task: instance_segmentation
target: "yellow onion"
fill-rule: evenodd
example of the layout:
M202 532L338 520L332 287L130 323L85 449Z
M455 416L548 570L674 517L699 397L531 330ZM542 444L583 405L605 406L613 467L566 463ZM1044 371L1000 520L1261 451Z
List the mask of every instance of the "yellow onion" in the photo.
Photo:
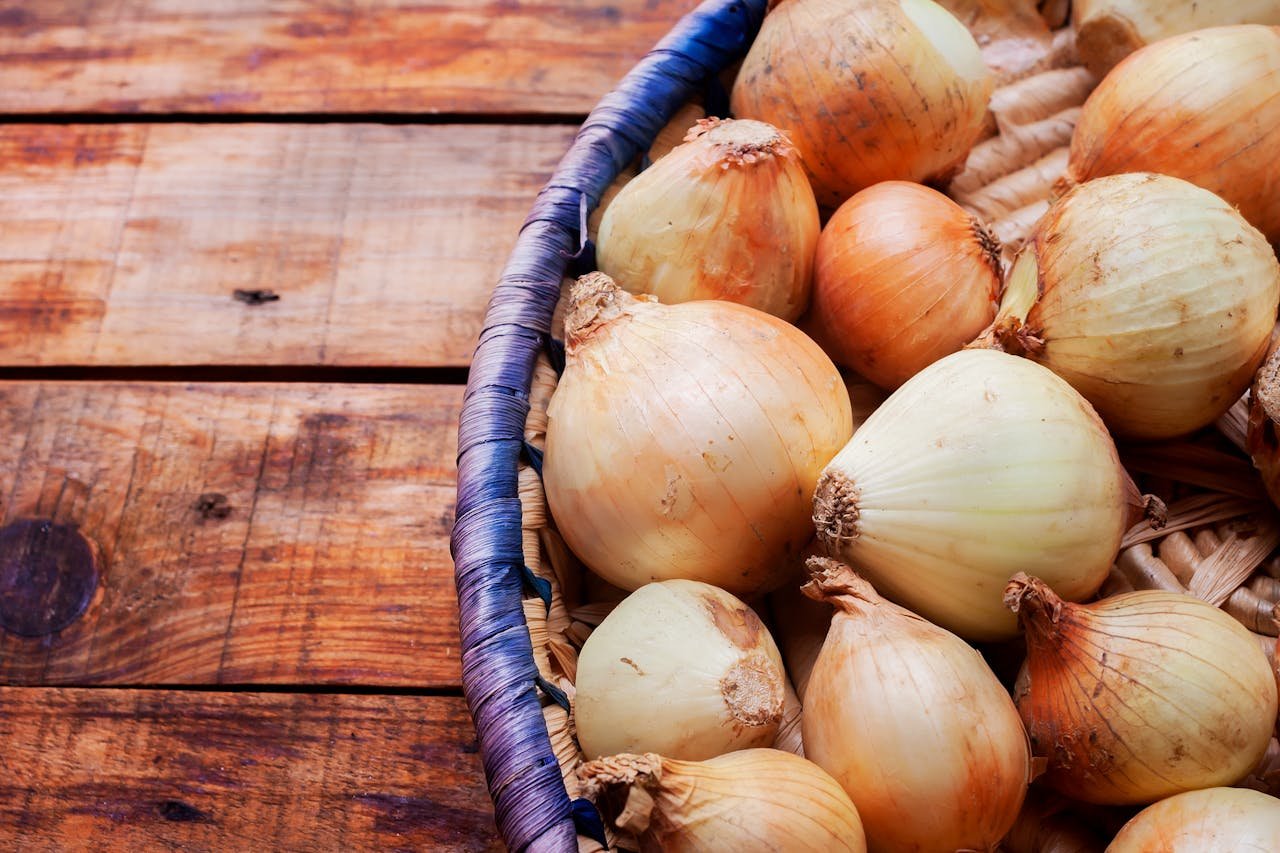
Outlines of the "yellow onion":
M767 590L784 581L788 556L798 554L811 537L810 502L819 472L852 433L850 403L839 372L819 347L793 326L754 309L720 301L698 301L669 306L631 296L598 272L577 281L566 321L566 368L548 409L545 472L547 498L558 529L572 550L592 569L614 585L630 590L651 581L682 577L709 582L742 596Z
M934 363L899 388L862 426L821 475L813 504L818 536L828 552L854 565L884 594L938 624L969 639L994 640L1016 635L1016 621L1001 603L1007 579L1020 570L1035 571L1067 598L1086 599L1105 581L1139 495L1121 467L1113 441L1089 404L1062 380L1034 363L991 350L965 350Z
M673 580L644 586L623 600L589 636L578 659L574 713L579 742L588 758L618 753L655 751L674 758L700 761L732 750L771 745L782 717L785 677L781 657L766 627L749 607L731 595L711 585L693 581Z
M1255 467L1260 472L1265 488L1273 503L1280 507L1280 400L1280 347L1271 353L1256 375L1249 397L1249 407L1246 444Z
M1198 0L1194 2L1171 2L1167 0L1075 0L1072 10L1077 49L1082 62L1100 78L1125 57L1146 45L1177 35L1207 28L1235 24L1280 24L1280 0Z
M808 307L814 251L820 229L817 205L795 150L777 129L759 121L707 119L696 123L684 142L631 181L614 197L600 224L597 255L599 268L632 293L649 293L668 304L704 299L722 299L754 307L788 320L794 320Z
M857 191L883 180L923 181L946 178L959 168L981 132L993 81L974 38L949 12L930 0L789 0L777 6L765 19L733 86L731 103L735 115L769 122L785 131L798 148L820 204L833 208Z
M913 183L889 180L859 192L841 206L823 229L817 248L813 314L823 330L821 336L834 360L850 367L882 387L893 389L936 360L962 348L994 320L1001 279L1000 246L980 222L938 191Z
M847 794L825 771L804 758L773 749L748 749L700 762L672 760L652 753L643 755L622 754L589 762L577 770L588 798L598 801L610 800L621 789L626 797L614 824L638 839L641 853L688 853L725 850L746 853L810 853L817 851L861 853L867 849L859 816Z
M1124 825L1107 849L1107 853L1244 853L1273 853L1280 848L1280 800L1257 791L1247 789L1216 787L1172 796L1146 808Z
M1069 173L1076 182L1124 172L1150 171L1182 178L1220 195L1273 242L1280 242L1280 151L1280 96L1280 27L1240 25L1198 31L1160 41L1133 54L1109 73L1086 102L1072 138Z
M1114 432L1135 438L1165 438L1185 434L1213 422L1241 396L1265 354L1280 299L1280 264L1265 238L1228 204L1213 194L1178 178L1142 173L1101 178L1076 187L1051 207L1012 267L995 325L987 338L1011 353L1024 354L1054 371L1087 398Z
M954 635L879 597L871 586L844 565L819 557L810 561L813 580L804 587L807 594L830 601L836 612L807 686L802 727L806 756L830 773L847 791L859 812L871 850L914 851L992 850L1010 828L1022 805L1030 775L1030 755L1026 735L1008 693L975 650Z
M1233 783L1243 778L1264 755L1277 719L1277 685L1265 656L1250 632L1218 608L1186 594L1149 590L1122 594L1083 606L1063 601L1039 580L1020 574L1009 583L1005 601L1017 614L1026 636L1027 659L1014 696L1036 755L1046 757L1048 770L1041 780L1069 797L1099 804L1141 804L1193 789Z

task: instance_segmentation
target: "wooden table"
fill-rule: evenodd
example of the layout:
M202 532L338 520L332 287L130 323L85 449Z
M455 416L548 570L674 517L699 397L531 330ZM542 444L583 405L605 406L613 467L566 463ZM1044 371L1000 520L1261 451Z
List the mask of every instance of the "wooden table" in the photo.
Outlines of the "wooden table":
M453 506L456 422L468 360L487 299L528 206L592 104L696 0L0 0L0 522L0 848L18 850L473 850L499 847L460 682L453 576L447 546Z

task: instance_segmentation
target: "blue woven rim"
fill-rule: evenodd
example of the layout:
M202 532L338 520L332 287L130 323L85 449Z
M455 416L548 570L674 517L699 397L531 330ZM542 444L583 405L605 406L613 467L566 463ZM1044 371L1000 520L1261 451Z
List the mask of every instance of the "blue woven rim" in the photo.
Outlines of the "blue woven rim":
M456 519L451 540L459 602L463 688L476 728L499 831L511 850L577 851L575 814L589 823L591 813L569 801L549 738L537 690L538 674L523 613L521 509L516 483L535 357L548 342L552 314L568 264L581 248L580 224L616 175L644 149L674 112L709 78L745 52L763 20L768 0L707 0L687 16L593 109L550 181L539 194L490 301L473 360L460 419Z

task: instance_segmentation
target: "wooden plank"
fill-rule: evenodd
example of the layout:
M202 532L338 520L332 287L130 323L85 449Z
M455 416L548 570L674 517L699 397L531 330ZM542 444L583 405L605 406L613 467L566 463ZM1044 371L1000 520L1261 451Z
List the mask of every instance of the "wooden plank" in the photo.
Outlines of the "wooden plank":
M574 129L560 126L144 125L0 126L0 365L149 365L238 364L458 366L468 364L489 294L534 197L571 141ZM256 304L244 294L270 290L279 300Z
M8 1L0 10L0 112L240 112L585 113L697 0L481 0L363 0L357 3L322 0L138 0L42 0L38 3Z
M464 851L500 850L465 703L455 698L0 688L0 832L7 850L40 851L399 850Z
M348 385L216 385L0 382L0 521L41 517L76 526L100 553L101 582L86 614L55 635L31 638L0 631L0 683L83 684L280 684L313 683L453 687L460 683L454 582L447 547L455 489L456 424L461 387Z

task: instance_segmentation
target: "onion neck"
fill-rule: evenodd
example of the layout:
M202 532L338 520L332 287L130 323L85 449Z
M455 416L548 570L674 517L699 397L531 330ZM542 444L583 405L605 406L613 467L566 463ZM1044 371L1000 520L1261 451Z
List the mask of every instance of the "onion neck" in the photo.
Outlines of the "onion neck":
M612 787L627 786L626 803L614 822L620 829L639 835L648 830L656 803L651 793L660 787L662 776L662 758L654 753L640 754L623 754L597 759L581 765L576 772L582 784L584 796L599 804Z
M594 272L578 278L570 287L569 306L564 321L567 352L573 352L602 327L631 313L638 300L619 286L613 279L604 273Z
M1064 627L1064 618L1070 605L1062 600L1047 584L1040 580L1019 572L1008 583L1003 595L1004 604L1018 616L1019 623L1026 634L1029 643L1055 639L1062 634Z
M998 239L983 222L976 217L970 216L971 226L974 235L978 242L982 258L995 275L998 282L1003 275L1002 260L1001 262L1002 247Z
M828 602L841 612L864 614L885 602L870 584L847 565L836 560L823 557L810 557L806 562L806 567L810 574L810 580L802 588L804 594L815 600Z
M778 128L764 122L747 119L731 119L707 118L698 121L687 133L685 142L701 141L713 149L720 167L725 169L735 166L748 166L777 157L785 157L793 154L794 150L787 138Z
M1027 325L1028 317L1041 295L1040 275L1034 240L1018 254L1010 271L995 320L969 347L994 349L1021 356L1034 356L1044 349L1045 341Z
M852 479L841 471L830 469L821 474L816 487L813 502L813 517L819 541L831 552L858 539L860 512L859 508L860 492Z

